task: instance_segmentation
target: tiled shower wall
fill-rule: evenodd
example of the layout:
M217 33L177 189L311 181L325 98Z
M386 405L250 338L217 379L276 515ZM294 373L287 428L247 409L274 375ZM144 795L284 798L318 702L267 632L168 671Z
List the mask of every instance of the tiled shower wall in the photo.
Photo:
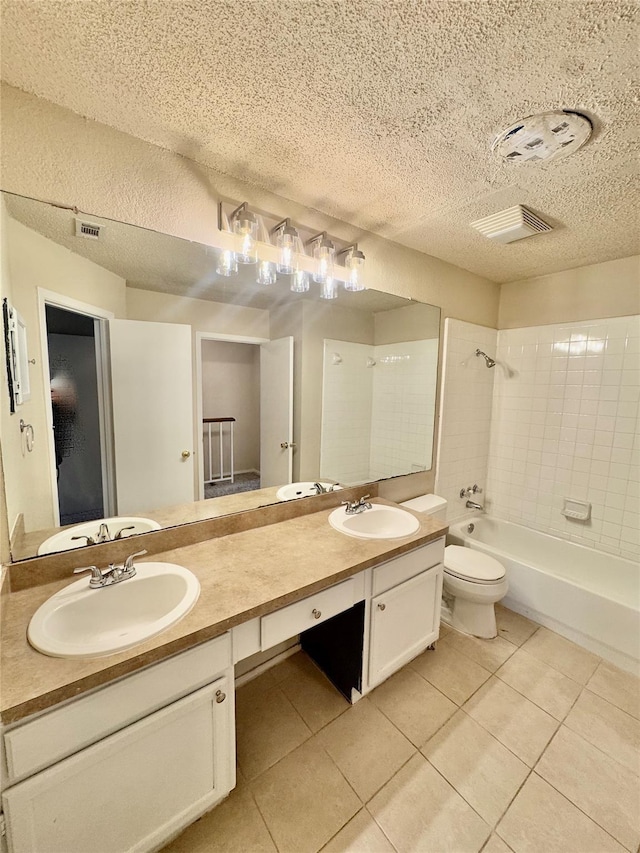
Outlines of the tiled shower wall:
M639 483L640 457L638 407L640 383L640 318L636 316L499 331L497 357L501 363L492 372L495 376L487 498L491 514L632 559L640 555L640 524ZM592 518L587 523L568 519L560 513L564 497L592 502Z
M493 387L496 368L488 369L483 358L475 356L475 349L480 349L495 358L497 330L453 319L447 317L444 330L441 404L435 489L436 493L448 500L447 517L449 522L469 513L465 506L466 499L459 499L460 489L477 484L486 491ZM477 496L478 502L483 503L486 495Z

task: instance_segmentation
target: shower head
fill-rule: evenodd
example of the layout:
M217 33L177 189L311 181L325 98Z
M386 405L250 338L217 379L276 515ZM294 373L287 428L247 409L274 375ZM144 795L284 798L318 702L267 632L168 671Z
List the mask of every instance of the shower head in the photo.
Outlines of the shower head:
M475 354L477 356L482 356L485 360L487 368L493 368L496 364L495 360L490 357L485 353L479 349L476 349Z

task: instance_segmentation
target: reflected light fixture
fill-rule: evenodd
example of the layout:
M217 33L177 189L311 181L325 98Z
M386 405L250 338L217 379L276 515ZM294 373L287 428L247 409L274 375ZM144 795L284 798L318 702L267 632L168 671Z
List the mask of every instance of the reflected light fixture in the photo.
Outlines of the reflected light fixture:
M290 275L295 273L298 267L297 249L298 243L298 232L296 228L291 225L290 220L286 218L276 225L270 232L276 235L276 246L278 250L277 273Z
M290 288L292 292L301 293L308 292L310 287L309 274L305 271L301 269L297 269L292 275Z
M247 203L245 202L238 207L231 215L229 220L234 234L237 240L236 259L239 263L246 264L251 264L256 263L258 259L256 242L257 238L258 224L255 215L247 209Z
M320 298L327 300L335 299L338 295L338 288L337 281L331 277L327 277L321 286Z
M308 240L307 245L313 244L313 256L316 263L316 268L313 274L313 279L316 283L323 284L328 280L333 280L333 270L335 255L335 247L332 241L328 237L325 231ZM335 298L333 297L322 297L325 298Z
M272 262L263 260L258 263L256 282L260 285L267 286L276 283L277 276L276 273L276 266Z
M344 283L345 290L353 292L359 292L366 289L362 279L365 260L364 254L358 248L356 243L340 251L338 255L345 254L345 267L349 272L349 277Z
M216 268L216 273L219 275L229 277L238 274L238 266L235 254L232 250L227 249L222 251L219 256Z

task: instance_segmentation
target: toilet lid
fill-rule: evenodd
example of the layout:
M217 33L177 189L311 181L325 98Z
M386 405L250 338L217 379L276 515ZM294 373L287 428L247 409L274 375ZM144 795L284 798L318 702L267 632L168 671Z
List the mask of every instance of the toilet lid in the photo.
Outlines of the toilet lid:
M446 572L456 577L478 582L495 582L503 579L505 575L505 568L499 561L490 556L476 550L462 546L450 545L445 548L444 567Z

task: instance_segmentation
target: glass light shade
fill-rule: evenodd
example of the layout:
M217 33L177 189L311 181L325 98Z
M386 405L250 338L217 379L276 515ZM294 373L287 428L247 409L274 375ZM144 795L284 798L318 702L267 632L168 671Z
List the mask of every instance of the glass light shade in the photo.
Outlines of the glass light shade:
M316 262L316 270L313 275L313 280L318 283L322 284L328 279L332 279L335 254L335 246L327 237L316 242L314 246L313 255Z
M292 276L290 288L292 292L302 293L309 291L309 274L305 271L301 269L297 269Z
M276 283L277 276L276 275L276 268L274 264L268 261L260 261L258 264L256 281L259 285L268 286Z
M216 273L220 275L229 277L238 274L238 266L234 252L230 250L223 250L219 256L216 268Z
M366 289L362 279L365 260L364 254L357 249L353 249L348 253L345 263L346 268L349 272L349 276L344 285L345 290L355 292L362 291Z
M338 294L338 284L336 280L329 276L322 284L320 295L321 299L329 300L337 298Z
M294 274L298 267L297 252L296 254L298 235L297 230L291 226L287 225L278 230L277 234L276 243L278 250L277 272L281 274Z
M248 264L252 264L257 262L257 247L256 243L257 233L257 221L253 214L245 211L238 215L233 221L233 232L236 236L237 244L236 255L236 259L239 263Z

